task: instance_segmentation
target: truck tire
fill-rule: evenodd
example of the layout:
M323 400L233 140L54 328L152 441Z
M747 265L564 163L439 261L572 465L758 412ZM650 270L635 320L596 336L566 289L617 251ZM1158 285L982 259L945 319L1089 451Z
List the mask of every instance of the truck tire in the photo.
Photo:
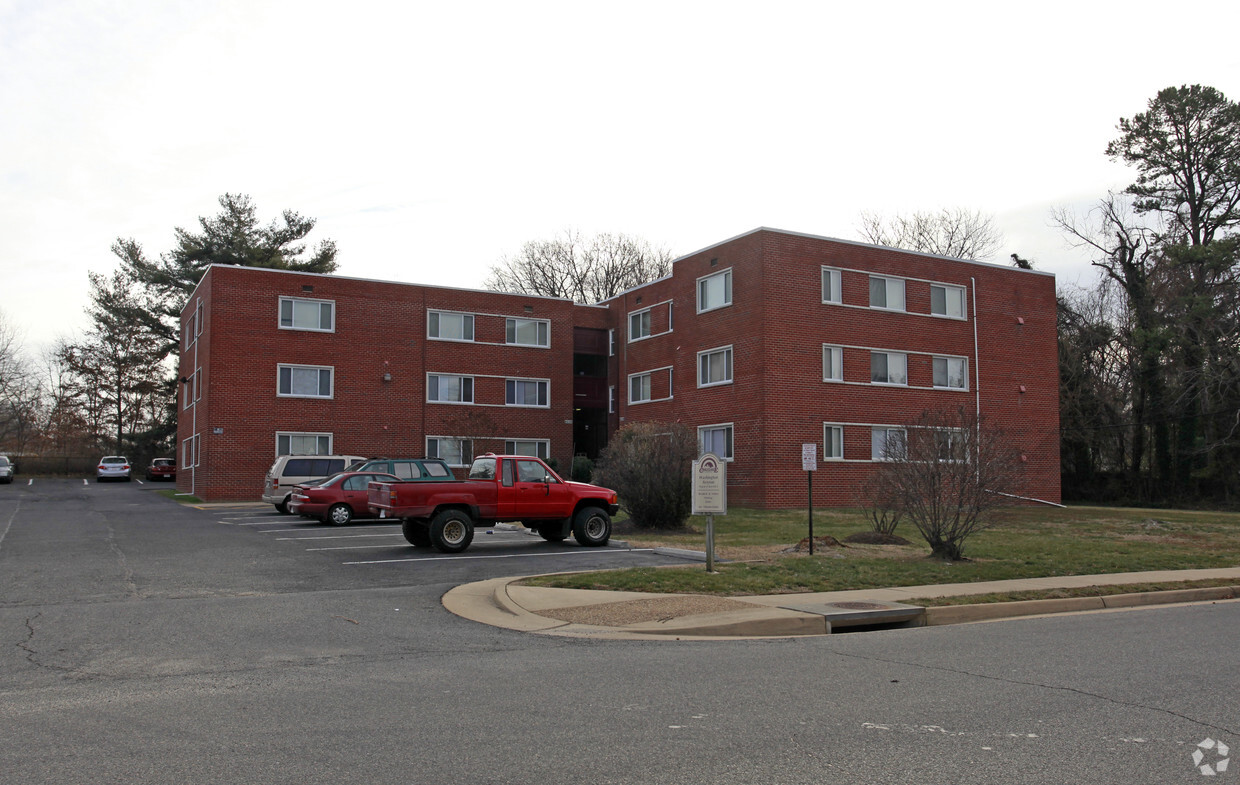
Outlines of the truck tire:
M464 551L472 541L474 533L473 522L469 514L457 509L448 509L437 514L431 521L429 529L431 543L436 550L445 553L458 553Z
M580 509L574 517L572 527L573 536L579 544L589 547L594 547L606 545L610 537L611 531L611 519L609 514L601 508L589 506Z
M540 537L546 541L551 542L561 542L568 536L562 521L557 520L555 521L539 521L536 529Z
M334 525L345 525L351 522L353 515L351 507L347 504L335 504L328 510L327 521Z
M402 519L402 533L407 541L412 545L419 547L431 547L431 539L427 522L420 519Z

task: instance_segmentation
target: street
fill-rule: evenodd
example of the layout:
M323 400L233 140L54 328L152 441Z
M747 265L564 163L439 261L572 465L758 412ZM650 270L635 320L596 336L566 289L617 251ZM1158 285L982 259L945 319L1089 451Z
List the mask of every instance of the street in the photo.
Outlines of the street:
M470 551L453 557L410 547L393 524L366 520L335 528L258 508L235 510L185 508L153 492L168 485L36 478L0 488L0 783L580 783L1170 783L1203 781L1198 765L1223 769L1219 746L1197 747L1207 740L1240 745L1236 640L1240 602L794 639L737 641L592 641L509 632L457 618L441 608L441 594L458 584L502 575L678 563L648 552L547 543L524 534L479 532ZM1240 762L1205 782L1240 782Z

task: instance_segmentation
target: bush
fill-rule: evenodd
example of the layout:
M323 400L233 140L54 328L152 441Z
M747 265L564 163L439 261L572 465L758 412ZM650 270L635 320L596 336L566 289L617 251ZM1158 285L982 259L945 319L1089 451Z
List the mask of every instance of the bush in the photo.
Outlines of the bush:
M580 482L590 482L594 471L594 462L585 456L575 456L572 461L570 475L570 479Z
M628 424L615 433L600 457L596 480L599 484L617 491L621 508L638 528L669 529L682 527L691 513L692 462L699 455L696 433L685 425L653 422Z

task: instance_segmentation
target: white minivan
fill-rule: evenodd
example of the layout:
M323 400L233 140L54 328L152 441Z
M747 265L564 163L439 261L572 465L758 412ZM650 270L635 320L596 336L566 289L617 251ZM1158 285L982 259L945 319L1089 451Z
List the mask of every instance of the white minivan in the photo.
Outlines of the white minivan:
M294 487L311 479L324 478L344 470L351 465L366 460L364 456L330 455L286 455L278 457L266 475L262 497L263 501L274 505L280 513L289 513L287 505Z

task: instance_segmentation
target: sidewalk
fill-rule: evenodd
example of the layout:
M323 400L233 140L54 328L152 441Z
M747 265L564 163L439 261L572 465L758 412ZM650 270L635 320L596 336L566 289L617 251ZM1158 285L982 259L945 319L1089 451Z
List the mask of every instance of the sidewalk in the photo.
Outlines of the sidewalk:
M632 639L770 637L826 634L845 627L877 624L911 626L951 624L1054 613L1109 610L1160 604L1240 599L1240 567L1226 568L1105 574L799 594L729 597L542 588L518 585L519 578L499 578L456 587L443 596L443 605L452 613L474 621L518 631L578 637ZM1200 580L1205 579L1235 580L1235 586L1091 597L922 608L906 604L911 599L1048 589Z

